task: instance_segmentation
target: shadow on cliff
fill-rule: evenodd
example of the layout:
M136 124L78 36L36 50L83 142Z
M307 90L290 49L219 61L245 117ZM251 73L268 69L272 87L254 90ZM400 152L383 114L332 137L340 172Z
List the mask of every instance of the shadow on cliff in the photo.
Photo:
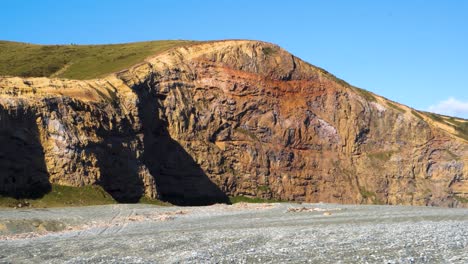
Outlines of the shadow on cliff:
M0 196L12 197L18 199L26 198L31 199L40 198L51 190L51 186L44 158L44 151L40 142L40 137L35 114L31 111L21 107L7 110L0 105Z
M144 136L144 146L143 161L146 166L155 180L159 199L169 202L176 205L208 205L216 203L229 203L228 197L210 179L189 153L176 141L172 139L168 131L168 124L164 117L162 102L166 96L161 94L156 94L151 85L143 84L133 88L139 99L138 110Z
M98 168L100 168L101 176L97 183L119 203L137 203L144 194L144 184L138 172L140 163L136 156L135 147L135 133L130 129L131 127L127 119L123 119L118 122L114 120L105 120L104 123L113 123L111 130L103 129L97 131L103 140L103 142L89 146L89 149L96 155Z
M127 147L126 141L121 138L112 136L106 138L102 144L89 146L92 151L96 156L99 169L100 167L101 177L97 183L119 203L137 203L144 194L144 188L142 180L138 174L138 162L135 157L134 152Z
M138 170L141 163L136 156L135 148L136 136L132 128L128 119L121 119L116 115L112 115L113 111L107 111L106 107L114 107L118 112L119 108L118 105L110 106L106 104L96 105L92 108L77 100L72 100L65 98L51 99L48 102L48 112L63 113L59 104L64 104L77 113L83 113L91 111L91 115L99 125L94 132L103 140L99 142L90 142L85 145L74 145L79 150L81 147L88 155L92 153L96 159L96 165L99 169L100 175L96 184L99 185L119 203L137 203L144 194L144 185L142 180L139 176ZM65 115L61 114L63 120ZM84 166L89 165L85 163Z

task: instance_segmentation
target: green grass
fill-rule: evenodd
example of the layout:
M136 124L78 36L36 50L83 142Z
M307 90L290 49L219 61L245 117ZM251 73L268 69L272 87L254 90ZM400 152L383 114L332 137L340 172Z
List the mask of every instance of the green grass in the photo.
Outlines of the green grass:
M115 204L117 203L102 187L94 185L79 187L72 187L53 184L50 192L46 194L41 198L37 199L17 199L9 197L4 197L0 196L0 207L16 207L19 203L24 204L29 203L31 207L38 208L80 206ZM170 206L171 204L159 200L142 197L138 203L145 204L149 204L163 206Z
M433 121L446 124L453 127L454 128L456 132L456 136L457 136L464 139L468 141L468 120L460 118L455 119L454 117L453 117L442 115L437 114L429 112L423 112L426 116L430 117Z
M377 205L384 204L377 196L375 192L369 191L364 188L365 187L360 187L359 189L361 196L365 199L371 199L372 203Z
M353 86L352 88L356 91L365 99L370 102L376 102L377 100L375 96L370 92L366 90L356 87Z
M468 198L461 197L456 195L454 195L454 198L461 203L468 203Z
M372 192L367 190L363 187L359 188L361 196L365 199L370 198L371 198L376 196L375 192Z
M448 119L448 122L453 126L457 133L457 135L463 138L468 141L468 121L463 122L455 120L452 116L451 118Z
M271 47L265 47L261 49L263 50L262 51L264 55L268 56L276 53L277 51L277 50Z
M261 186L257 186L257 189L260 191L264 192L268 192L270 191L270 187L266 185L259 185Z
M434 121L442 123L445 123L443 118L439 115L433 113L427 112L423 112Z
M26 201L33 207L43 208L50 207L75 206L100 205L107 204L113 204L117 202L106 192L99 186L94 186L74 187L58 185L53 184L50 192L46 194L41 198L37 199L16 199L8 197L0 197L0 207L14 207L20 203L24 204Z
M466 122L464 125L459 127L455 127L456 131L458 132L457 135L462 138L468 141L468 125Z
M417 111L413 110L411 110L411 113L418 118L422 120L424 120L424 119Z
M229 196L229 200L231 204L240 203L240 202L251 203L272 203L285 202L285 201L273 199L265 199L254 197L254 198L242 196Z
M188 45L195 42L189 41L154 41L123 44L97 45L39 45L4 41L0 41L0 75L4 75L26 77L57 77L73 79L90 79L103 76L110 73L125 69L144 60L147 57L177 46Z
M387 102L387 105L396 110L402 113L404 113L407 111L405 110L399 106L390 102Z
M395 151L380 151L382 152L369 153L367 154L369 158L377 159L381 161L385 162L389 160L390 160L391 156L397 152Z

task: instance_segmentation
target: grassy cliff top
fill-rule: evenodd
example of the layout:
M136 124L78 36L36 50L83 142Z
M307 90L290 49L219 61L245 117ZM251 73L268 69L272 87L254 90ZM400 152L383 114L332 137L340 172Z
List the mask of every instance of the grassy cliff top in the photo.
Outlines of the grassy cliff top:
M15 42L4 41L0 41L0 76L39 77L54 77L74 79L90 79L103 76L110 73L125 69L144 60L147 57L175 47L193 43L193 41L169 40L171 41L153 41L122 44L98 45L39 45Z

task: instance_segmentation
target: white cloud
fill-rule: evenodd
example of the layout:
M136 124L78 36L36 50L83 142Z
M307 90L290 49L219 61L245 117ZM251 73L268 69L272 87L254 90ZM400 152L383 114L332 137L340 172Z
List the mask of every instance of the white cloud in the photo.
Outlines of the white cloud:
M435 105L433 105L428 108L428 111L432 112L451 116L455 116L463 118L468 118L468 101L461 101L456 99L452 97L449 98L449 99L442 101Z

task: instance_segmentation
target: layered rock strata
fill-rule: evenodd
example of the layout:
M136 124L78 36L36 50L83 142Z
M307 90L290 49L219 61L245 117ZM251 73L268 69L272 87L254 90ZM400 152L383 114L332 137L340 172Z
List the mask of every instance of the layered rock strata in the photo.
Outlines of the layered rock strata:
M468 143L454 128L425 114L350 85L292 55L275 45L256 41L219 41L177 48L147 59L140 64L102 79L83 81L57 79L0 77L0 194L11 196L29 196L47 192L51 183L74 186L99 184L120 202L136 202L143 196L162 199L177 204L207 204L227 201L227 195L240 195L272 199L314 202L404 204L412 205L467 206L463 203L468 197Z

